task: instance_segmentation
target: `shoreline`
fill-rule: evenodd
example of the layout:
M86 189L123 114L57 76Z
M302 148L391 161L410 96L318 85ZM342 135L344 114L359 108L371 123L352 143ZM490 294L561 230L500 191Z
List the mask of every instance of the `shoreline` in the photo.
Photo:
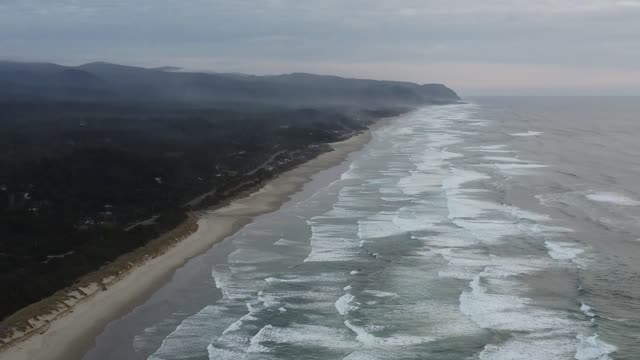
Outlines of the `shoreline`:
M386 122L382 118L367 130L343 141L329 144L333 149L278 175L274 178L216 208L198 212L198 216L191 215L179 228L186 227L185 234L176 229L163 236L174 236L175 241L163 252L138 264L134 264L122 274L108 279L104 276L96 282L87 294L81 295L65 309L49 315L40 312L33 328L20 334L0 347L0 356L16 360L65 359L81 359L94 344L96 338L111 321L125 315L147 299L173 276L174 272L192 258L202 254L252 221L254 217L277 210L305 185L318 172L340 164L353 152L362 148L370 141L372 131ZM100 269L95 275L100 276Z

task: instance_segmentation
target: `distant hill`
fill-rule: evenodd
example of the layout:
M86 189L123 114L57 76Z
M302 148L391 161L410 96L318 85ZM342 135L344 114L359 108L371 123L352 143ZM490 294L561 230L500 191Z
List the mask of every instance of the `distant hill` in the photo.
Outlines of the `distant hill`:
M444 85L355 79L300 73L272 76L196 73L169 67L145 68L98 62L77 66L64 66L47 63L0 62L0 294L0 320L20 309L77 282L80 277L114 262L119 256L136 250L145 257L161 247L154 240L185 221L191 211L221 204L262 184L280 173L332 149L329 144L354 136L379 119L394 117L421 105L459 102L459 97ZM28 311L11 321L22 326L32 313ZM0 337L9 328L0 326Z
M440 104L460 101L456 93L442 84L429 84L423 85L406 82L367 80L299 73L271 76L258 76L238 74L216 74L178 71L175 67L146 68L98 62L75 66L65 66L47 63L0 62L0 101L19 100L81 101L102 102L164 102L203 106L248 102L278 105L307 106L321 103L325 105L409 106L421 104Z

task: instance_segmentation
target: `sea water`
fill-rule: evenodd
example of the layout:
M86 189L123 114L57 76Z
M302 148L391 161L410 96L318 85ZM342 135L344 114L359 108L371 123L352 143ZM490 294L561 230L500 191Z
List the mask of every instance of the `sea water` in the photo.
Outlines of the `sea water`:
M130 314L110 324L86 359L475 359L582 360L637 359L640 353L640 146L640 104L627 98L485 98L454 105L425 107L396 118L374 132L372 142L340 166L323 172L276 212L259 217L236 234L180 269L168 284Z

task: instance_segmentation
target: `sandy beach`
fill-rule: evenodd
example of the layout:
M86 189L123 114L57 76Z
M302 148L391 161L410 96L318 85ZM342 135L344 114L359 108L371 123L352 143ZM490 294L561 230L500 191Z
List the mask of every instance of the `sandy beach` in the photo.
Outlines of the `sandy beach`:
M350 153L363 147L371 139L371 131L367 131L344 141L332 144L334 151L326 153L278 176L265 184L262 188L223 207L200 214L197 220L198 229L158 257L152 258L137 266L118 279L82 298L68 310L26 335L19 336L0 350L0 358L14 360L65 360L80 359L93 344L95 338L109 322L124 315L146 299L171 277L173 273L190 259L206 251L244 226L256 216L276 210L309 181L313 175L320 171L339 164L345 160Z

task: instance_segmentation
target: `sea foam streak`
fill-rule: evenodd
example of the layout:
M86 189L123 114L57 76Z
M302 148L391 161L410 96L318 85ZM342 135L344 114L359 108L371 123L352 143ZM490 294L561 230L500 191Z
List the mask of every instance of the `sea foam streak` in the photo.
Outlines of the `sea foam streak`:
M509 177L522 175L535 176L546 165L525 161L506 145L473 140L484 130L491 131L491 123L473 116L477 108L473 103L421 109L398 118L390 125L377 130L372 141L339 179L313 196L318 205L307 213L294 208L297 225L272 223L264 231L274 231L268 242L256 237L254 244L258 252L239 246L227 263L212 272L224 298L216 303L226 326L209 333L209 345L197 344L212 359L286 359L308 352L319 359L376 359L436 357L448 350L460 358L499 359L555 359L604 360L615 348L596 337L590 323L596 311L584 304L574 309L548 308L537 302L529 280L544 271L564 271L572 269L586 247L566 238L572 232L546 215L509 204L499 191L509 187ZM278 256L295 257L286 268ZM190 333L185 329L177 330L172 339ZM531 131L512 136L536 136L542 133ZM461 346L460 338L474 346ZM233 242L247 244L247 238ZM574 316L580 309L586 316ZM501 334L489 339L486 334Z
M545 244L548 249L548 252L551 257L557 260L568 261L574 260L578 255L584 252L584 249L581 248L574 244L564 242L546 241L545 240Z
M521 137L538 136L544 133L541 132L539 131L526 131L528 132L513 133L509 135L514 136Z
M579 335L577 337L578 342L577 351L575 355L575 360L610 360L609 354L617 350L615 346L609 344L598 339L598 335L589 336Z
M629 206L640 206L640 201L639 201L617 193L607 192L601 192L599 193L595 193L586 195L587 198L594 201L612 204L616 205Z

